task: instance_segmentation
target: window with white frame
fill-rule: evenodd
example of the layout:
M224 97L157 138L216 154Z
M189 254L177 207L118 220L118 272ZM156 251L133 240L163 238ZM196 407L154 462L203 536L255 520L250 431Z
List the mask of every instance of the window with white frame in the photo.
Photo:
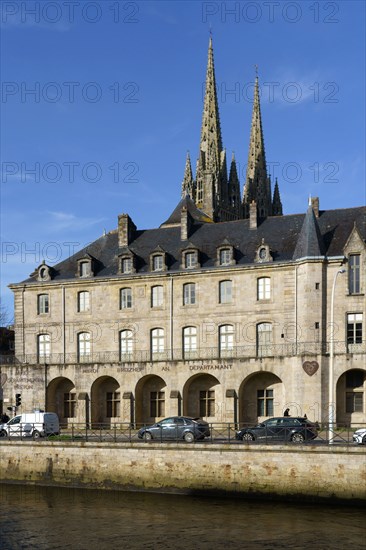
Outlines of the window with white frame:
M183 285L183 305L194 305L196 302L196 284L194 283L187 283Z
M122 258L121 263L121 272L125 274L131 273L132 272L133 264L132 258L128 257L126 258Z
M49 313L49 295L47 294L42 294L38 295L38 307L37 305L38 310L38 314L45 314Z
M90 333L86 332L83 332L78 334L78 358L79 362L85 362L90 360L91 356L91 340Z
M356 344L362 344L363 320L363 313L351 313L347 315L347 345Z
M232 256L232 250L229 248L223 248L225 249L221 249L219 253L219 261L220 265L224 266L229 265L231 264Z
M42 334L38 335L38 361L41 362L45 362L49 360L50 354L51 348L50 350L51 345L50 336L49 334Z
M159 307L163 306L163 286L158 285L151 288L151 307Z
M185 268L191 269L197 267L197 252L195 251L189 251L184 254L184 264Z
M89 291L80 291L78 294L78 312L86 312L90 310L90 296Z
M230 355L233 350L234 346L234 329L232 325L223 325L219 327L219 347L220 357Z
M224 281L220 281L219 286L219 303L222 304L227 303L231 303L232 301L232 281L230 280L226 280Z
M154 255L152 261L152 270L155 271L162 271L164 266L164 262L163 255Z
M348 274L349 294L359 294L361 290L360 283L360 254L350 254L348 261Z
M157 357L160 355L158 354L163 354L165 349L165 342L164 329L160 328L156 328L151 330L151 352L153 357Z
M271 352L272 336L272 323L259 323L257 326L257 351L258 355L267 355Z
M260 300L266 300L270 299L271 295L271 281L269 277L262 277L257 279L257 299Z
M131 356L133 352L133 334L132 330L125 329L127 330L122 330L120 333L120 354L121 360L125 360Z
M120 290L120 309L127 309L132 308L132 292L131 288L124 288Z
M86 277L90 275L91 273L90 262L88 261L81 261L79 265L79 271L80 277Z
M183 330L183 350L185 358L195 354L197 351L197 327L185 327Z

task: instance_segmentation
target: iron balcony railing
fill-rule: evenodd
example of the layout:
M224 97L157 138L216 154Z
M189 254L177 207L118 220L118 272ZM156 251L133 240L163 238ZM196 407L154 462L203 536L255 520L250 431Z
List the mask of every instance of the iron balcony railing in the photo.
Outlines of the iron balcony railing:
M189 351L178 348L171 350L167 349L163 351L155 352L148 350L136 350L132 352L124 353L117 351L95 351L83 354L73 353L28 354L4 355L0 357L1 364L71 364L130 363L140 363L160 361L176 361L221 360L229 361L235 359L278 357L288 357L302 355L322 355L329 354L330 343L298 342L299 343L269 344L261 346L251 345L238 345L231 348L219 349L215 347L202 347L198 349ZM334 343L334 354L353 354L366 353L366 343L358 344L347 344L339 341Z

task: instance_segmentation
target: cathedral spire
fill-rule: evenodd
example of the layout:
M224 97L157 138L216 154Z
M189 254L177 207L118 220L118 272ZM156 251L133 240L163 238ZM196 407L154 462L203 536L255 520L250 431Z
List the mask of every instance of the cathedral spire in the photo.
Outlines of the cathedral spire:
M278 183L276 177L273 196L272 207L272 215L275 216L279 216L283 215L282 203L281 201Z
M228 204L228 188L226 162L226 155L223 149L218 105L212 39L211 35L209 41L204 103L199 152L199 157L197 162L196 181L196 205L215 221L220 221L231 216L227 210Z
M256 201L259 219L272 215L271 184L267 172L263 134L260 104L259 83L257 74L256 74L251 128L248 160L243 200L244 212L245 217L249 217L249 206L253 200Z
M241 206L240 187L240 183L237 171L235 156L233 151L231 161L229 179L229 205L233 210L237 219L241 218Z
M183 198L188 195L194 200L195 200L195 189L193 176L192 172L190 156L189 151L187 151L186 162L185 167L184 178L182 184L182 198Z
M205 90L204 107L202 121L200 147L200 151L205 153L205 169L219 167L219 159L222 148L222 142L216 84L213 50L212 37L210 35L209 43Z

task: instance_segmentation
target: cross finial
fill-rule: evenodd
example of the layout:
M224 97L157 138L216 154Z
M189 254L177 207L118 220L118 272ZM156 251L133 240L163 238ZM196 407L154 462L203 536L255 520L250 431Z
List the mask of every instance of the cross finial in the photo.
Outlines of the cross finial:
M212 37L212 25L210 21L209 26L209 32L211 39Z

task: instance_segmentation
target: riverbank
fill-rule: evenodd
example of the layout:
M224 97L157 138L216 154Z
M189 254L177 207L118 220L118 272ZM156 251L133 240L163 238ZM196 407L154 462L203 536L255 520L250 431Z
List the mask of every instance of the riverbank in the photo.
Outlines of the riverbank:
M197 443L192 445L181 443L131 443L127 444L79 442L69 443L43 441L1 441L0 472L2 482L85 488L90 488L137 491L170 492L188 494L217 495L309 501L326 501L362 504L366 503L366 457L364 447L342 447L302 445L234 445Z

